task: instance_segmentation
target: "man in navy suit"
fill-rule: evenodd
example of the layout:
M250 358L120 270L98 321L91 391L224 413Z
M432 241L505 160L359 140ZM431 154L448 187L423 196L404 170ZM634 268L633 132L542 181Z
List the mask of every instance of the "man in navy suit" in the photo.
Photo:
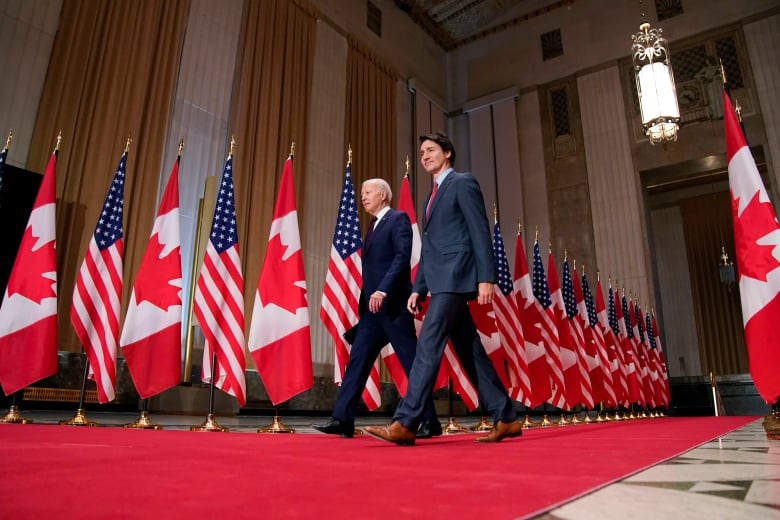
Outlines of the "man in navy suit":
M479 305L492 302L493 286L497 279L493 257L491 236L482 194L476 178L470 173L454 172L455 150L447 135L437 133L420 136L420 159L422 167L433 177L434 189L426 202L423 213L422 250L415 283L407 304L410 313L416 313L429 291L431 297L419 336L416 354L409 378L407 394L396 409L392 423L387 426L363 428L372 436L401 445L414 445L415 431L423 416L424 403L430 399L446 343L450 340L467 372L477 386L481 402L492 415L494 425L488 435L476 438L477 442L499 442L505 438L521 436L522 428L513 405L482 345L468 307L468 301L477 298Z
M354 435L354 422L359 401L372 367L380 351L387 343L391 343L405 372L409 374L414 359L417 339L412 315L406 311L406 305L411 292L410 260L412 248L412 231L409 217L406 212L391 209L392 192L388 183L382 179L369 179L362 184L361 199L364 208L372 217L362 250L362 286L358 310L360 317L345 373L332 414L332 418L327 424L312 424L313 428L326 434L336 434L348 438ZM442 433L442 428L436 416L431 396L426 401L423 414L424 418L416 432L416 438L428 438Z

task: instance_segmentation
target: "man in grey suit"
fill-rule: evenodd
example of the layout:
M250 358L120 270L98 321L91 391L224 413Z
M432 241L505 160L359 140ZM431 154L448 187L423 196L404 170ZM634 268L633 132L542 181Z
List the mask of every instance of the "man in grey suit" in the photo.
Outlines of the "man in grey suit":
M415 433L423 415L424 405L430 398L446 344L450 340L467 372L477 385L481 402L492 415L494 425L488 435L476 438L477 442L499 442L505 438L521 436L522 428L513 405L482 345L468 307L468 301L476 298L481 305L492 302L493 286L497 279L492 250L492 243L482 195L478 182L472 174L455 172L453 168L455 157L454 146L445 134L437 133L420 136L420 160L423 167L433 178L434 189L423 207L422 250L416 278L407 306L410 313L416 313L429 292L431 297L418 339L417 350L411 372L406 396L396 409L392 423L387 426L363 428L366 432L383 440L402 445L414 445Z

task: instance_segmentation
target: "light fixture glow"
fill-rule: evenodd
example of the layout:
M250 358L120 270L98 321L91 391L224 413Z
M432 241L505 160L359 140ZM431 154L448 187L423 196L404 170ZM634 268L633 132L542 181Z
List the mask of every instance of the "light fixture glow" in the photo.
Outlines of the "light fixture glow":
M680 117L673 74L669 58L668 42L662 36L662 29L651 29L650 23L641 23L639 32L632 36L632 56L643 127L652 145L676 140Z

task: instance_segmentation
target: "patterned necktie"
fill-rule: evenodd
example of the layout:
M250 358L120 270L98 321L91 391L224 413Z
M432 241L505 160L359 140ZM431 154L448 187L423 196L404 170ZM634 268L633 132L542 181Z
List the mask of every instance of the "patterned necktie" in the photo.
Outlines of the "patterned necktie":
M426 221L428 220L432 203L434 199L438 189L438 183L434 180L433 187L426 210Z
M374 230L375 225L377 221L377 217L374 216L370 221L369 225L367 229L364 241L364 245L367 244Z

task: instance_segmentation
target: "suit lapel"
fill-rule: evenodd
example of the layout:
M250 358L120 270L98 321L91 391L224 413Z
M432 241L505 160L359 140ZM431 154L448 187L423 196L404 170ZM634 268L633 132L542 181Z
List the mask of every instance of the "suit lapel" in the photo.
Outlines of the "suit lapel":
M451 182L456 172L452 170L446 177L439 186L437 192L436 196L431 204L430 210L428 213L428 218L425 219L425 228L427 228L431 217L442 199L447 188ZM429 199L430 199L430 194L429 197L426 201L426 206Z
M377 233L385 226L385 223L388 219L392 210L386 213L383 217L376 222L371 238L364 246L364 253L366 253L371 246L371 244L375 241Z

